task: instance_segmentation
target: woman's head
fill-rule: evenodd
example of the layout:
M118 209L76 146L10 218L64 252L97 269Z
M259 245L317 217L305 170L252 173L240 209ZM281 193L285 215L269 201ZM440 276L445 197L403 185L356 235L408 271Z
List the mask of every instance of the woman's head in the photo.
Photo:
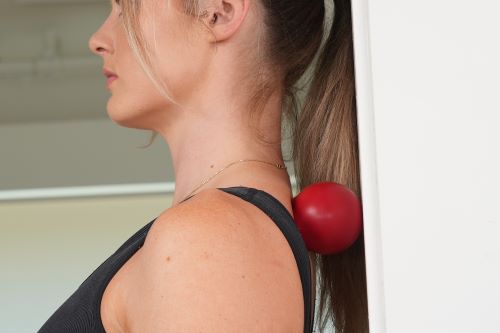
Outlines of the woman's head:
M144 128L150 128L153 121L158 122L162 113L169 112L173 114L176 105L180 105L194 93L200 89L210 71L211 49L213 37L193 23L193 18L185 14L178 1L151 0L152 1L122 0L112 4L112 10L103 25L94 33L89 41L89 46L93 52L103 57L104 67L116 73L118 77L111 85L112 96L108 105L108 110L112 119L126 126ZM213 24L208 17L203 17L207 24Z
M108 103L108 111L112 119L124 126L151 129L162 120L169 121L185 109L200 110L203 103L211 103L203 97L207 92L215 90L237 96L249 111L248 118L257 115L269 96L278 91L291 97L294 84L302 75L312 60L320 44L323 32L324 5L322 1L230 0L113 0L112 9L107 19L89 40L89 46L93 52L103 57L104 67L116 73L118 77L111 85L112 96ZM232 83L228 84L220 78L230 77Z

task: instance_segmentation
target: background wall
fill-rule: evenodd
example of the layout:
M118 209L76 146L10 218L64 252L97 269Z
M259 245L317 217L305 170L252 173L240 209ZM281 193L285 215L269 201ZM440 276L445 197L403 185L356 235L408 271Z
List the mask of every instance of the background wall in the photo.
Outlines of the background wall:
M165 181L173 181L174 177L168 147L161 136L157 137L153 145L147 148L136 148L148 144L150 136L148 131L120 127L107 118L93 119L56 120L40 122L19 122L0 125L0 151L2 158L2 171L0 175L0 190L17 189L99 185L106 184L141 183Z
M0 332L11 333L36 332L49 317L99 265L136 231L153 219L170 204L171 197L158 195L143 196L109 197L20 201L0 203L0 259L2 273L0 277Z
M380 257L369 256L369 279L372 321L371 332L410 333L477 332L500 333L500 209L500 130L500 83L499 2L490 0L468 1L431 1L371 0L355 2L358 80L360 113L363 179L365 185L377 183L377 195L364 197L370 209L367 228L380 227L382 244ZM374 125L375 137L366 136L367 122ZM374 146L376 150L376 165L368 160ZM377 239L369 239L365 240L369 248ZM370 274L381 269L382 277ZM376 178L372 177L374 166L378 169Z

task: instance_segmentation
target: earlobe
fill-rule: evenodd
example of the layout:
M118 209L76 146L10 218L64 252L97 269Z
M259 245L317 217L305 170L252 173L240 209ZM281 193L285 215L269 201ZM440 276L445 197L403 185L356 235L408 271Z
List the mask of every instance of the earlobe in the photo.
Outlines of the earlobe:
M209 19L208 24L214 35L217 43L232 37L242 24L247 14L249 5L249 0L215 0L214 8L211 12Z

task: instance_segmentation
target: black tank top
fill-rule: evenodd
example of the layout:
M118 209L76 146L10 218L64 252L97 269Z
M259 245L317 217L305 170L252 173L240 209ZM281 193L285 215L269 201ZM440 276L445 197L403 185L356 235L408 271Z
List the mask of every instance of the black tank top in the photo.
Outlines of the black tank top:
M147 234L155 218L135 233L87 277L77 289L52 315L39 330L38 333L61 333L65 332L78 333L105 333L100 314L101 300L105 289L112 278L125 263L143 244ZM309 264L309 258L307 249L292 217L283 205L276 198L264 191L253 188L241 186L219 188L218 189L239 197L255 205L270 217L284 234L292 250L299 270L302 286L304 302L304 332L309 333L313 332L314 312L314 305L312 301L311 278L311 268ZM188 200L191 196L182 201Z

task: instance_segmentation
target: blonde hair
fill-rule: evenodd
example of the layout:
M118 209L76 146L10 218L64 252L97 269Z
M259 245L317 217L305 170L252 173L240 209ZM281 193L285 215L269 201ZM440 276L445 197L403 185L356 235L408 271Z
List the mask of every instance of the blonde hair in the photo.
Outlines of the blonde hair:
M253 95L254 111L270 96L272 87L279 83L284 93L283 111L292 128L293 136L292 157L299 191L310 184L323 181L331 181L345 185L361 196L358 155L355 87L352 36L351 0L333 0L335 11L328 36L323 46L325 7L324 1L298 0L283 1L269 0L260 0L263 9L263 24L266 28L266 36L257 40L262 56L268 62L255 64L259 70L265 63L270 71L261 71L251 79L259 81ZM363 232L356 242L344 252L333 255L316 255L320 276L320 303L319 310L322 332L327 321L331 317L337 333L368 333L368 319ZM168 100L173 101L166 88L153 72L149 48L145 43L139 25L140 0L121 0L123 20L130 46L145 72L158 89ZM296 98L301 89L296 85L314 61L318 59L309 88L302 104ZM201 17L197 0L183 0L185 13L197 19ZM156 136L154 132L146 148L152 143Z

